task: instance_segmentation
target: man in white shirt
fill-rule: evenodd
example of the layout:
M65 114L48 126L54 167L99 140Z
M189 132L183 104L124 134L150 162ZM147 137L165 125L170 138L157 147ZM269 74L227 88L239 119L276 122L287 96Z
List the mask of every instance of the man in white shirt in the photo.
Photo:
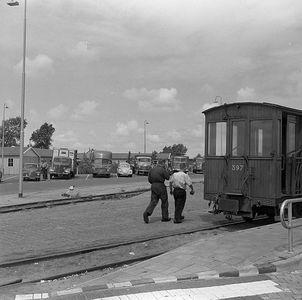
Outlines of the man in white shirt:
M184 172L184 167L182 164L180 167L180 171L175 173L171 175L169 182L170 190L170 194L174 196L175 204L174 223L181 223L184 218L182 214L185 205L186 199L186 190L187 186L189 186L191 190L189 194L194 195L195 192L193 186L192 181L189 176L189 175Z

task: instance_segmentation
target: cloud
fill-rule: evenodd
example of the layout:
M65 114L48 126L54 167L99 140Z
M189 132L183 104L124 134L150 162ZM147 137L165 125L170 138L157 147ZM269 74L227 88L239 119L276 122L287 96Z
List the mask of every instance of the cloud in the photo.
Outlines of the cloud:
M37 55L33 60L26 58L25 65L26 63L26 75L30 77L34 77L36 78L40 76L42 76L48 73L52 74L54 73L53 66L52 68L53 63L52 59L48 57L49 56L42 54ZM14 70L19 73L23 68L23 60L16 65L14 66Z
M50 109L49 110L47 113L48 116L53 119L59 119L66 115L69 109L64 105L62 104L59 105Z
M175 130L171 131L168 132L168 137L173 141L177 141L181 140L181 134Z
M146 136L146 140L152 143L157 143L161 142L161 140L159 136L160 135L156 135L148 134Z
M74 48L70 49L67 49L67 53L73 58L85 58L89 60L95 60L99 58L100 56L100 51L99 49L95 47L91 47L91 44L87 41L81 41L77 43Z
M53 138L54 144L56 144L58 146L63 145L65 148L67 143L76 142L78 141L78 137L77 136L72 130L69 130L65 132L60 134L55 132Z
M132 120L126 123L126 124L119 122L116 125L117 129L116 130L116 135L121 136L127 136L131 133L129 132L138 132L140 129L137 121L136 120Z
M204 135L204 126L200 125L197 125L197 128L191 129L191 134L195 137L203 137Z
M255 90L256 89L247 87L245 88L246 89L242 88L238 91L237 92L237 101L243 101L241 102L247 101L251 101L251 102L255 100L256 99L256 95Z
M83 120L87 117L92 115L95 113L96 109L100 104L93 100L92 101L88 100L86 100L84 101L78 105L78 107L74 109L74 110L70 117L71 120Z
M135 88L124 91L124 97L130 100L138 102L140 110L150 112L168 112L175 111L179 110L180 106L180 101L177 97L177 90L174 88L169 89L165 88L161 88L158 90L153 89L148 91L146 88L137 89Z

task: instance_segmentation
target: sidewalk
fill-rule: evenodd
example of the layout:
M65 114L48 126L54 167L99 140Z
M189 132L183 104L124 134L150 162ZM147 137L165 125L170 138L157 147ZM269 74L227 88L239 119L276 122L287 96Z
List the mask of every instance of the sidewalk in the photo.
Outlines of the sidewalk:
M288 247L287 232L282 226L280 222L273 224L237 232L205 238L174 250L167 253L132 266L126 267L104 276L81 284L70 290L53 292L51 296L60 296L91 291L125 287L130 287L145 284L169 282L175 282L192 279L206 279L226 277L236 277L251 276L261 274L301 269L302 263L302 231L297 228L294 232L294 253L288 252Z
M46 297L52 297L74 295L91 291L102 291L116 288L137 286L144 284L176 282L192 279L206 279L228 277L239 277L293 270L302 268L302 231L300 227L293 230L294 248L292 254L288 250L288 231L278 222L273 224L237 232L227 232L213 236L206 237L164 254L134 265L124 267L109 274L80 284L71 289L60 291L54 291ZM106 187L106 190L88 191L92 194L111 193L115 192L147 188L141 185L130 185L123 187ZM48 200L55 196L48 193L42 194L37 195L28 195L26 201ZM10 199L1 198L0 205L10 204L19 202L17 196L12 195ZM84 196L88 193L83 190L80 196ZM152 223L143 226L155 226Z

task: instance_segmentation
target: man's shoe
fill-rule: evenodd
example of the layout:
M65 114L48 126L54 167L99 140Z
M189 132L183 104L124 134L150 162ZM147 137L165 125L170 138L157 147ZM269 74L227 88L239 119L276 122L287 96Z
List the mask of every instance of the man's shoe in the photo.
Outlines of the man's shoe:
M170 217L168 218L162 218L162 222L168 222L172 219Z
M181 220L185 220L183 219L185 218L182 214L181 219Z
M180 220L174 220L174 223L177 224L182 223L182 221Z
M143 215L144 222L147 224L149 223L149 217L148 219L149 216L147 212L144 212Z

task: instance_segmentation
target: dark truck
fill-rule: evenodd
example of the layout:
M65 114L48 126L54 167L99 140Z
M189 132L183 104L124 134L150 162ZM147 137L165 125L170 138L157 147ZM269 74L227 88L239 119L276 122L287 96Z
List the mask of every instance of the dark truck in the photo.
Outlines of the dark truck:
M139 175L139 174L148 175L152 167L152 157L148 155L140 154L138 155L136 155L134 159L133 172L134 174Z
M76 173L77 167L77 150L65 148L55 148L54 147L53 152L52 164L49 170L50 179L61 177L70 179L74 177Z
M171 156L171 162L172 172L174 173L180 171L181 167L184 169L184 172L188 173L189 169L189 157L187 156Z
M204 167L204 161L205 161L204 157L199 157L197 158L196 158L193 164L193 173L203 173Z

